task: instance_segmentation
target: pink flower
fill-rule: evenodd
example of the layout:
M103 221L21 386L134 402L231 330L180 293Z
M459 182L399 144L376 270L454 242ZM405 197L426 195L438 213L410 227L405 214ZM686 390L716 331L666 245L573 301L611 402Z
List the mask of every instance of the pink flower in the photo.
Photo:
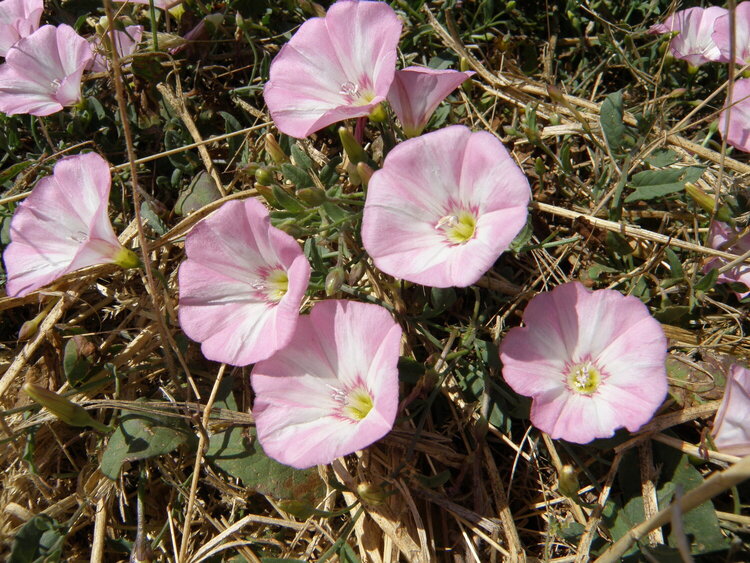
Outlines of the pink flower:
M750 233L738 239L739 233L725 223L714 221L711 225L707 243L711 248L724 250L741 256L750 250ZM718 283L741 283L750 288L750 266L745 262L719 275L717 279ZM704 273L713 268L719 268L728 262L724 259L718 258L708 262L704 267ZM748 291L736 293L738 298L742 299L750 295L750 289Z
M650 28L650 32L660 34L674 32L679 34L670 41L670 51L675 58L682 59L697 67L707 62L719 61L721 56L719 48L712 38L714 24L719 17L727 13L726 9L714 6L705 9L696 7L676 12L667 18L664 23L655 25Z
M5 57L8 51L18 40L31 34L38 29L44 7L43 0L2 0L0 4L0 56Z
M561 438L571 442L587 443L594 439L611 437L615 430L623 426L632 432L648 422L667 395L666 357L667 341L659 323L651 317L643 303L636 298L605 289L591 292L578 282L560 285L550 292L538 294L527 304L523 319L525 326L511 329L502 341L500 355L504 380L519 394L532 397L531 418L533 425L555 438Z
M725 129L727 129L726 138L726 142L736 148L745 152L750 152L750 79L741 79L734 82L732 93L732 99L737 101L732 105L728 99L724 108L720 114L719 119L719 132L723 137L725 133ZM727 128L727 108L731 104L731 111L729 112L728 129Z
M309 281L310 267L298 243L289 235L270 225L268 210L258 201L249 199L244 201L228 201L217 211L196 225L187 236L185 244L187 259L179 268L179 319L185 335L201 343L205 358L234 365L246 365L267 358L290 341L297 322L300 304Z
M420 135L432 114L443 99L462 83L473 75L474 71L466 72L460 72L452 70L436 70L428 68L412 66L396 72L388 94L388 100L401 123L404 132L407 137L414 137Z
M116 47L119 57L126 57L132 54L140 41L143 33L143 26L138 25L126 26L123 31L118 30L114 30ZM106 72L110 67L109 54L103 45L101 36L97 35L90 39L91 47L94 53L93 58L89 64L88 69L93 72ZM108 38L110 32L106 32Z
M731 368L722 402L716 414L713 425L712 436L719 451L738 456L745 456L750 454L750 370L743 366L734 363Z
M82 73L93 56L89 43L69 26L63 25L56 27L45 25L29 36L21 39L8 51L5 63L0 66L0 111L10 115L25 113L40 116L46 116L78 103L81 99L80 87Z
M735 58L736 64L745 64L750 61L750 2L742 2L735 7ZM724 14L717 18L714 25L714 30L712 35L712 39L719 49L720 53L719 62L730 62L730 24L728 11L724 9ZM715 9L722 10L720 7Z
M465 126L455 125L399 143L387 156L382 169L375 172L370 180L364 211L362 234L363 244L379 269L393 276L432 287L468 286L476 282L494 263L525 224L530 193L529 181L498 139L486 132L473 133Z
M138 259L133 252L123 248L114 232L108 216L108 201L111 181L108 163L95 152L62 158L54 167L53 174L40 180L30 195L18 208L11 222L11 241L3 256L7 274L6 291L9 296L23 296L48 284L63 275L85 267L98 264L115 263L125 267L132 267L138 264Z
M384 2L358 1L340 1L331 6L325 18L312 18L303 24L270 64L270 79L265 85L264 98L274 121L280 131L294 137L302 138L331 124L349 118L366 116L381 102L385 100L394 76L398 42L402 26L393 9Z
M256 395L253 410L259 440L266 454L282 463L298 468L330 463L336 458L364 448L388 433L392 428L398 405L398 373L397 366L402 331L385 309L376 305L340 300L328 300L315 304L310 315L301 317L291 342L267 360L260 362L254 367L251 378L253 389Z

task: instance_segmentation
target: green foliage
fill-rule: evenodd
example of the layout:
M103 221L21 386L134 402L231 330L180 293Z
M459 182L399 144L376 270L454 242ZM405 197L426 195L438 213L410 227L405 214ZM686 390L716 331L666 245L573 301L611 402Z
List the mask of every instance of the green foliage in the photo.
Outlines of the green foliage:
M8 563L54 563L61 560L63 544L65 540L65 534L62 527L52 518L44 514L38 514L31 518L19 531L14 538L11 548L11 552L7 560Z
M649 200L661 197L684 190L686 182L694 183L701 177L704 171L703 167L692 166L681 168L669 168L658 170L646 170L633 175L630 184L635 191L625 199L626 203Z
M126 462L146 459L171 452L184 444L195 446L195 437L181 418L167 416L154 413L145 413L134 411L123 410L117 428L110 438L102 457L100 467L103 474L113 480L117 479L122 465Z

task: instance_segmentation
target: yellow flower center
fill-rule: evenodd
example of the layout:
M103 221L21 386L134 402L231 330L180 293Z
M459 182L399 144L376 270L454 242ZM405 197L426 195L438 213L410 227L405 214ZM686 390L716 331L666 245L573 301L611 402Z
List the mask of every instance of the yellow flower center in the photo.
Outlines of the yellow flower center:
M471 213L462 209L459 213L444 216L438 222L434 229L442 230L447 240L453 244L464 244L475 237L477 218Z
M358 421L362 420L367 416L374 406L372 397L364 387L357 387L350 390L346 396L342 410L342 414L354 421Z
M288 290L289 281L287 272L285 270L277 269L272 271L271 271L266 280L266 294L269 301L279 302L284 296Z
M602 379L601 373L591 361L586 361L572 366L568 372L567 377L567 383L570 389L578 393L586 395L592 395L598 388L601 383Z

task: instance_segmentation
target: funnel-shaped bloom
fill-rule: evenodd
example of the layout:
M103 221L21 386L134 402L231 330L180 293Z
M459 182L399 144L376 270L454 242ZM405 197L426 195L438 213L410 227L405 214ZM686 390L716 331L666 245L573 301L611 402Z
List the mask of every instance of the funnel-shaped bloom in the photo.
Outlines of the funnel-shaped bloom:
M736 148L745 152L750 152L750 79L741 79L734 82L732 93L732 99L736 101L732 104L728 99L724 108L720 114L719 119L719 132L724 137L726 131L726 142ZM730 104L732 109L727 111Z
M2 0L0 4L0 56L5 57L8 51L18 40L31 34L38 29L44 7L43 0Z
M398 406L398 375L397 366L402 331L385 308L375 305L342 300L329 300L316 303L310 315L301 317L291 342L269 359L258 363L253 370L251 380L256 395L253 410L259 440L266 454L282 463L298 468L330 463L336 458L364 448L388 433L392 427Z
M473 75L474 71L462 72L451 70L436 70L424 67L411 66L396 72L387 98L401 123L404 132L407 137L414 137L420 135L432 114L443 99L462 83Z
M750 61L750 2L742 2L735 7L735 62L738 64L745 64ZM719 62L729 62L731 57L730 38L730 18L727 10L724 10L724 14L717 18L714 25L714 30L712 35L712 39L719 49L720 53ZM715 9L722 10L720 7Z
M280 131L294 137L302 138L331 124L349 118L366 116L381 102L385 100L394 75L401 24L393 9L384 2L362 1L341 1L332 5L324 18L312 18L304 23L270 64L270 79L264 88L264 97L274 122Z
M45 25L32 34L20 40L8 51L5 63L0 66L0 111L9 115L25 113L40 116L46 116L78 103L81 99L81 76L93 55L89 43L69 26L61 25L57 27Z
M731 365L730 375L727 380L724 397L715 417L712 434L716 446L722 452L739 456L745 456L750 454L750 370L738 364Z
M137 25L128 26L123 30L114 30L115 44L119 57L126 57L132 54L141 38L143 33L143 26ZM91 40L91 46L94 53L93 58L89 64L88 70L95 72L106 72L110 67L109 55L103 45L101 36L97 35ZM109 31L106 36L109 37Z
M298 243L288 234L270 225L268 210L257 200L229 201L217 211L196 225L187 236L185 244L187 259L179 268L179 321L186 335L202 344L203 353L207 359L235 365L246 365L267 358L289 342L297 322L300 304L309 281L310 267Z
M721 60L721 53L712 36L717 18L727 14L727 10L720 7L714 6L705 9L697 7L679 11L668 17L663 23L652 26L649 32L660 34L674 32L679 32L670 42L670 51L675 58L685 60L694 66L699 66L707 62L717 61Z
M714 221L711 226L707 243L712 248L724 250L735 254L742 255L750 251L750 233L738 239L739 233L724 222ZM716 282L723 283L739 282L748 287L748 291L736 293L737 297L742 299L750 295L750 265L743 263L719 275ZM704 268L706 272L713 268L719 268L726 264L726 260L718 258L708 262Z
M375 172L370 180L364 212L362 231L363 244L379 269L393 276L432 287L465 287L474 283L490 268L525 224L530 193L528 180L500 141L488 132L472 132L464 126L455 125L399 143L387 156L382 169Z
M502 341L500 355L504 380L519 394L532 397L531 422L552 437L579 443L612 436L615 430L622 427L634 432L649 421L667 395L666 357L667 342L660 325L637 298L606 289L591 292L577 281L558 286L553 291L536 295L526 307L523 318L525 326L511 329Z
M8 296L22 296L46 285L61 276L81 268L98 264L115 263L127 268L137 265L138 259L131 251L123 248L114 232L108 216L108 202L111 179L108 163L95 152L63 158L54 167L53 174L40 180L30 195L18 208L11 222L10 236L12 241L3 254L7 276L6 288Z

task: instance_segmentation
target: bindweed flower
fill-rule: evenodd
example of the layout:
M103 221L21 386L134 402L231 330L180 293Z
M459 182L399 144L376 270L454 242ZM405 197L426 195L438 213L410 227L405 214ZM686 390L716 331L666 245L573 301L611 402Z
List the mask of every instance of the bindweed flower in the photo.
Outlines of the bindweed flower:
M532 397L531 423L552 437L578 443L587 443L597 438L611 437L616 429L624 427L633 432L648 422L667 395L666 357L667 342L660 325L637 298L606 289L590 291L577 281L558 286L550 292L538 294L528 303L523 316L525 327L512 328L501 342L502 373L506 382L519 394Z
M123 30L115 30L115 47L120 58L126 57L132 54L135 50L143 35L143 26L137 25L128 26ZM88 69L93 72L106 72L111 66L108 50L102 44L102 36L96 35L91 41L91 47L94 53L93 58L90 63ZM106 31L107 38L110 39L110 32Z
M744 65L750 61L750 2L741 2L736 6L734 15L735 23L735 63ZM712 36L712 40L717 46L720 52L720 56L718 60L721 62L729 62L731 58L730 35L730 18L727 10L724 10L724 14L716 19Z
M332 5L324 18L312 18L302 25L271 63L270 78L264 89L264 97L274 122L280 131L294 137L303 138L333 123L349 118L367 116L381 102L385 100L394 75L401 24L393 9L385 2L364 1L341 1Z
M652 26L649 32L659 34L677 32L676 36L670 41L670 52L676 58L684 60L696 67L708 62L721 61L721 53L712 36L717 18L727 14L727 10L720 7L714 6L705 9L697 7L679 11L668 17L663 23Z
M269 213L257 199L229 201L217 211L196 225L187 236L185 244L187 259L179 268L179 321L187 337L202 343L203 355L208 359L235 365L247 365L267 358L288 343L297 324L300 304L309 281L310 267L298 243L289 235L270 225Z
M40 20L44 9L43 0L1 0L0 5L0 56L5 57L9 49L22 38L30 35L39 28Z
M398 372L397 367L402 330L385 308L375 305L343 300L326 300L316 304L309 315L300 317L295 333L288 345L268 359L255 365L250 379L256 395L253 410L258 438L265 452L279 462L298 468L330 463L336 458L364 448L388 433L392 428L398 405Z
M20 39L7 53L5 63L0 66L0 111L9 115L26 114L45 116L61 111L63 107L75 105L81 100L81 76L93 56L89 43L69 26L61 25L57 27L45 25L27 37Z
M371 176L365 205L362 230L363 244L379 269L393 276L432 287L469 286L477 281L509 246L526 222L530 190L528 180L500 141L488 132L472 132L465 126L455 125L399 143L386 157L383 167Z
M138 266L139 260L135 254L122 246L114 232L108 216L108 203L111 181L108 163L95 152L62 158L54 167L53 174L40 180L30 195L17 209L10 225L10 243L3 255L7 274L6 291L9 296L23 296L48 284L63 275L88 266L99 264L114 263L126 268Z
M726 132L726 143L745 152L750 152L750 79L741 79L734 82L732 93L732 99L736 101L732 103L728 99L719 117L719 131L723 138ZM731 111L727 110L731 104Z
M740 233L725 223L714 221L711 225L707 242L711 248L724 250L735 254L742 255L750 251L750 234L740 237ZM748 287L748 291L736 292L737 298L742 299L750 295L750 264L742 263L720 274L717 279L717 283L741 283ZM716 258L708 262L704 267L704 273L713 268L719 268L727 262L722 258Z
M750 370L738 364L733 364L730 370L730 375L727 380L724 397L714 419L712 434L717 449L722 452L739 456L750 455Z
M462 72L451 70L436 70L424 67L411 66L396 72L388 94L388 100L396 114L407 137L414 137L420 135L435 110L442 100L462 83L473 75L474 71Z

